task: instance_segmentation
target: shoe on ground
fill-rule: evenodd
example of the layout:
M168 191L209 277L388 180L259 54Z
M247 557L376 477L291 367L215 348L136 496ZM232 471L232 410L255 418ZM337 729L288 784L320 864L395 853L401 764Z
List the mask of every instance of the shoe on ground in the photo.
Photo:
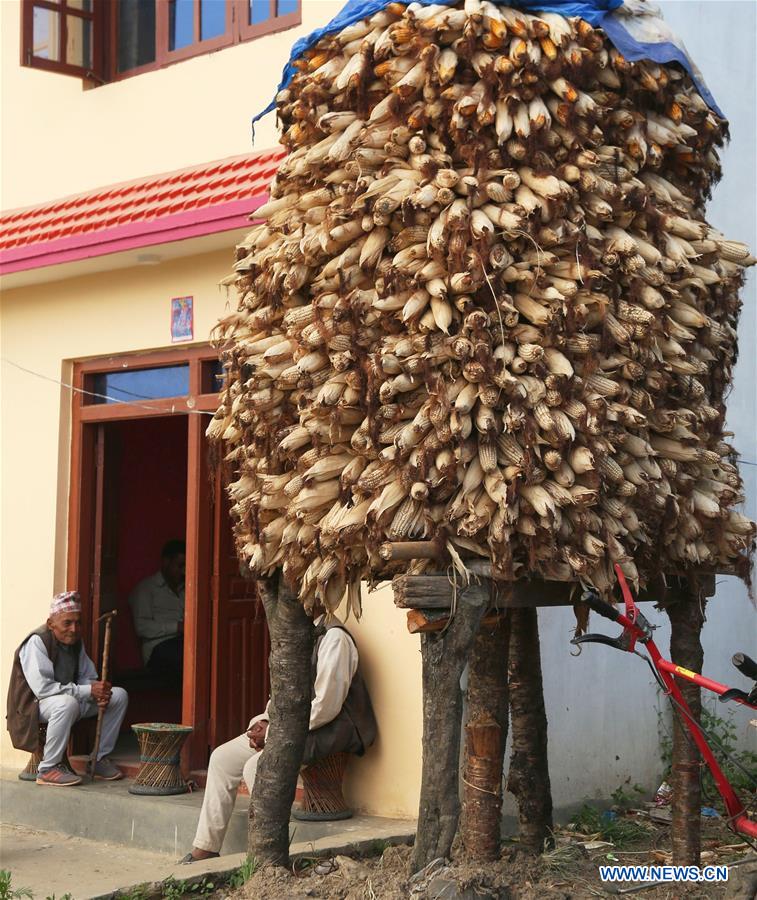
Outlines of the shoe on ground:
M78 785L82 782L82 778L75 774L66 767L62 765L58 765L46 770L38 772L36 783L39 785L45 785L66 787Z
M208 852L208 855L204 857L194 857L191 851L178 861L179 864L184 865L219 857L221 855L217 852Z
M104 757L97 762L94 771L94 779L113 781L123 778L123 773L113 762L106 757Z

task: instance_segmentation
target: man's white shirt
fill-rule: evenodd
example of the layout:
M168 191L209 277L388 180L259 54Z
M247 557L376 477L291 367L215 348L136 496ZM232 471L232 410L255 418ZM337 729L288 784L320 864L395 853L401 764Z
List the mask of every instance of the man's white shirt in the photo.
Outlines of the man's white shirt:
M184 586L180 587L177 594L167 584L161 572L157 572L141 581L134 589L129 598L137 634L142 641L143 660L146 665L155 646L165 640L178 635L178 623L184 619Z
M329 723L339 714L346 699L353 678L358 666L358 653L352 638L342 628L329 628L321 641L318 652L315 685L315 694L311 704L309 730L312 731ZM260 721L269 721L270 699L264 712L253 718L247 728ZM322 618L315 623L320 624Z

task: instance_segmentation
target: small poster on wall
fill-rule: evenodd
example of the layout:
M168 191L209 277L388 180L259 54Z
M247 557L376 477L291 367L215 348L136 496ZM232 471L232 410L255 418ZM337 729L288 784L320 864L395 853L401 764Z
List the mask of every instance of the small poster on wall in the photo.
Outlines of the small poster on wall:
M193 341L193 297L187 297L171 298L171 339L172 343L189 341Z

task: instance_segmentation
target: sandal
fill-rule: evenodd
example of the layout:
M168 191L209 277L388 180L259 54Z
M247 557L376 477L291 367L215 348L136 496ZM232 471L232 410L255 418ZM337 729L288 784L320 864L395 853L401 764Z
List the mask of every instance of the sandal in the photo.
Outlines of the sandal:
M215 852L209 852L209 855L206 857L198 858L193 856L191 851L178 861L178 864L184 865L193 863L205 860L219 857L221 853Z

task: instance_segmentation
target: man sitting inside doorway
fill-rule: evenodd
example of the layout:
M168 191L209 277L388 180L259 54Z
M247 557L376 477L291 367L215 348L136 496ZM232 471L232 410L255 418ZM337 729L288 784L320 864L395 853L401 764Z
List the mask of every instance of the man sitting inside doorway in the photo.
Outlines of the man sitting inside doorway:
M180 540L170 540L164 546L161 553L161 566L158 572L142 580L133 590L129 598L136 631L142 642L143 661L147 669L156 676L163 677L180 684L182 679L183 655L184 591L186 552L185 542Z
M327 625L322 615L316 622L315 641L312 659L312 695L308 737L305 746L303 764L311 764L334 753L345 752L360 755L375 741L376 723L370 698L364 681L358 669L358 654L354 639L336 618ZM251 793L260 756L264 748L269 719L270 700L265 712L251 719L246 733L216 748L210 758L202 808L192 850L180 862L187 863L219 855L234 806L238 786L242 777Z
M16 651L9 685L7 723L14 748L37 752L39 721L48 723L43 757L38 767L37 785L74 786L83 780L62 763L73 724L79 719L96 715L100 707L104 709L100 746L94 772L95 779L118 780L123 774L107 757L115 745L128 703L127 691L98 680L97 672L81 641L81 607L78 592L65 592L54 596L47 623L27 636Z

